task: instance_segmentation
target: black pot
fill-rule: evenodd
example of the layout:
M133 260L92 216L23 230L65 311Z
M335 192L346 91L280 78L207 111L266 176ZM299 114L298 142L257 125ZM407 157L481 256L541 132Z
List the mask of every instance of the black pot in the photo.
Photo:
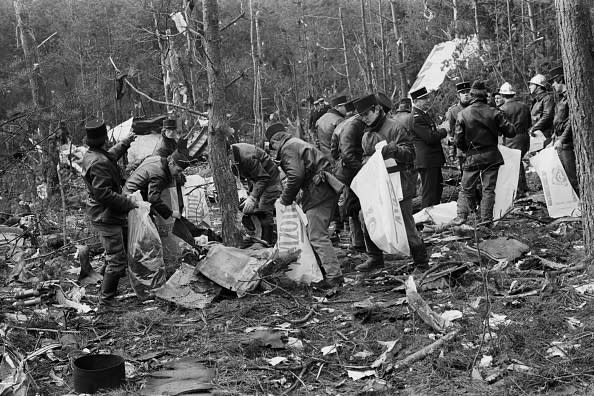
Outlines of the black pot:
M79 393L94 393L100 389L111 389L119 387L125 380L125 366L124 359L118 355L108 354L98 354L96 355L88 355L80 357L73 361L74 390Z

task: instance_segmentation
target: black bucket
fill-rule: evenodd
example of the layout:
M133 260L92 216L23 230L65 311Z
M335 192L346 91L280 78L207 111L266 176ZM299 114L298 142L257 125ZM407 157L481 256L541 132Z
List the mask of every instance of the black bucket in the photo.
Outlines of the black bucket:
M125 379L125 366L124 359L118 355L108 354L99 354L95 355L88 355L77 358L73 363L74 390L79 393L94 393L100 389L110 389L117 388L122 385Z

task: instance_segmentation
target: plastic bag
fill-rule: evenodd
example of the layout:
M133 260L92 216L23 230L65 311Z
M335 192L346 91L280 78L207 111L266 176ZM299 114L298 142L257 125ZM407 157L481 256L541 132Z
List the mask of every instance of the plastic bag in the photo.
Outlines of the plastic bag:
M504 160L504 165L500 166L495 190L495 202L493 210L493 216L494 220L500 219L509 209L513 207L513 201L516 194L519 176L521 156L521 150L513 149L500 145L499 144L498 148Z
M397 195L402 186L392 184L399 182L400 178L394 175L390 176L387 171L381 152L381 148L377 148L375 152L351 182L351 188L357 195L361 204L365 225L373 242L383 251L390 254L399 253L409 255L410 250L401 210Z
M290 271L286 273L288 278L297 282L308 284L318 282L323 280L323 275L320 269L307 235L307 219L301 208L295 203L289 206L283 206L278 199L275 204L276 211L277 233L277 246L280 252L284 252L297 249L301 250L300 256L296 263L291 264L289 267Z
M548 211L550 217L557 218L567 216L572 216L577 217L581 216L580 204L580 200L571 185L555 148L549 147L544 149L530 160L541 180Z
M163 253L162 244L156 227L149 216L150 208L150 203L142 201L139 190L133 194L133 196L139 207L128 212L128 226L129 230L128 237L128 271L130 283L133 289L139 298L144 299L148 298L151 290L160 286L166 281L165 266L163 258Z

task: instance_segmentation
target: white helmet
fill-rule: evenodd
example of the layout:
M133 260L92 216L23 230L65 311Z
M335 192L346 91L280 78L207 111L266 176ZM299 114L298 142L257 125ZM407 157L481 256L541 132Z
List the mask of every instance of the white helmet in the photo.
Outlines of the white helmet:
M504 82L500 88L499 93L503 95L515 95L516 93L510 83L506 82Z
M547 80L545 76L541 74L536 74L529 82L529 84L533 84L546 88L547 82Z

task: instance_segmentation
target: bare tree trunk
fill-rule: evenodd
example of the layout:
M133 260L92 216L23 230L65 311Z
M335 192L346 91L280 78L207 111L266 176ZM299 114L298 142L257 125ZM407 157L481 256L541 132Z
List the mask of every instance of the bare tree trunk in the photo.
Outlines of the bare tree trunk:
M510 0L506 0L507 11L508 33L508 39L510 54L512 71L513 69L515 64L514 55L513 40L512 33L512 26L510 4Z
M475 28L475 32L477 36L477 41L481 42L480 41L479 25L478 12L478 2L477 0L473 0L474 16Z
M452 0L453 12L453 20L454 36L455 38L459 38L459 34L458 17L458 13L457 0Z
M361 11L362 29L362 40L363 44L365 68L364 72L366 77L366 89L370 92L374 92L372 72L370 61L370 56L368 46L369 39L368 37L366 16L365 5L365 0L360 0Z
M342 9L339 5L339 16L341 35L343 47L344 62L345 68L345 73L348 86L349 94L351 97L353 92L350 77L348 58L344 28Z
M399 32L396 20L396 16L395 1L391 0L390 2L394 36L395 36L396 48L397 55L396 58L399 65L398 69L400 78L400 96L402 97L407 94L409 88L406 76L406 67L404 61L403 39Z
M591 74L594 69L594 61L591 49L594 42L591 29L592 23L587 0L555 0L556 9L562 56L570 110L570 118L573 134L581 194L584 232L584 243L586 254L591 256L594 252L594 189L590 188L594 183L594 137L591 133L594 129L594 81Z
M259 34L259 25L258 21L259 15L258 11L254 12L253 0L249 0L250 16L250 30L251 52L253 68L253 106L254 122L253 139L255 145L262 146L263 144L263 125L262 102L261 71L261 54Z
M20 41L23 50L27 72L29 79L33 103L37 107L45 107L47 104L47 95L44 82L41 75L39 64L39 56L37 47L37 43L30 25L29 14L25 4L24 0L14 0L14 4Z
M194 63L195 49L194 40L191 34L190 29L186 29L185 33L187 42L187 49L186 56L188 60L188 72L190 79L190 83L192 95L192 101L189 107L195 109L196 104L198 101L197 95L198 89L194 71L195 61ZM186 22L191 29L195 31L192 14L193 10L190 0L184 0L184 14ZM186 115L193 121L193 117L189 114Z
M386 43L385 36L383 19L382 0L378 0L378 19L380 26L381 45L382 77L382 82L383 92L385 93L387 89L387 78Z
M168 37L162 38L159 29L157 12L155 10L153 2L151 0L151 8L152 10L154 27L159 49L162 76L164 91L164 101L169 102L170 98L169 87L167 79L167 72L168 74L167 65ZM167 106L168 113L171 109L170 106ZM166 44L162 43L165 39Z
M209 92L209 124L208 128L209 138L209 160L213 173L221 210L222 220L222 237L225 244L231 246L240 246L241 236L236 219L238 211L238 195L234 177L231 172L230 165L226 152L226 133L228 127L225 123L223 107L224 97L224 85L220 55L219 13L217 0L204 0L203 5L204 43Z
M531 33L533 42L534 40L538 39L536 28L536 24L534 19L533 10L532 6L529 0L526 1L527 6L529 23Z

